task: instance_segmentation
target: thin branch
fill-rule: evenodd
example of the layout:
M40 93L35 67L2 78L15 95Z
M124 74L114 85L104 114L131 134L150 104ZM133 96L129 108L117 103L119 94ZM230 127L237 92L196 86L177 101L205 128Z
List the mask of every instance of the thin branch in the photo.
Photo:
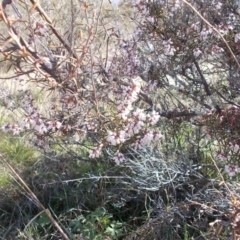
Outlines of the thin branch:
M203 21L217 33L225 44L233 58L238 66L239 70L240 68L240 64L236 57L231 48L223 36L218 30L217 28L216 28L207 20L202 15L193 5L186 0L182 0L185 4L195 12Z

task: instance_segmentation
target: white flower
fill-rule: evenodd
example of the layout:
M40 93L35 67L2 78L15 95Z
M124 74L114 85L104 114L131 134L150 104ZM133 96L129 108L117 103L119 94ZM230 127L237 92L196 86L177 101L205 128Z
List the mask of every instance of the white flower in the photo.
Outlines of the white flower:
M212 34L213 31L212 28L208 27L209 28L203 28L203 29L200 33L200 37L203 39L207 38L208 35Z

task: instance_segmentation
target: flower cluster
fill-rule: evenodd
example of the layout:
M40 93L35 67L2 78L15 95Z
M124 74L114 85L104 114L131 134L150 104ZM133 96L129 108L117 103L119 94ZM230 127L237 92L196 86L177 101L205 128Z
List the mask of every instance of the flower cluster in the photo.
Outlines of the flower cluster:
M175 46L174 48L173 43L171 39L170 39L166 41L163 41L164 50L164 54L168 56L173 56L176 51Z
M140 137L138 137L137 141L136 141L131 145L135 148L133 149L140 149L153 143L155 143L159 141L162 137L162 135L160 131L147 130L146 129L145 134L144 134Z
M234 153L238 153L240 148L238 144L234 142L230 142L229 144L230 148Z
M89 157L92 158L96 158L100 157L102 151L103 145L104 144L99 144L98 146L89 151Z
M148 113L145 112L144 109L138 108L133 109L133 104L139 97L141 90L141 85L138 79L133 79L131 84L125 87L125 89L121 92L121 96L116 96L117 100L118 98L125 99L121 102L119 101L117 105L117 114L120 119L119 119L122 123L119 127L113 130L108 130L106 138L106 145L116 146L118 149L113 158L116 164L120 164L124 159L124 155L120 152L121 146L125 144L134 146L135 150L136 149L142 148L152 143L157 143L162 136L161 132L157 130L152 130L148 128L156 125L159 120L160 116L157 111L154 110ZM89 157L99 157L103 146L102 142L99 146L90 151Z
M123 154L118 151L117 151L114 156L113 159L117 165L118 165L124 161L125 161L125 158Z
M3 124L3 126L1 128L2 131L5 132L12 132L14 135L18 135L22 129L16 124Z
M119 102L117 107L119 115L122 119L126 120L129 114L133 108L132 105L138 98L138 96L141 90L141 85L135 80L133 80L132 85L125 88L123 93L122 96L124 100L122 102L122 97L121 100Z
M29 90L25 90L24 92L23 90L23 95L20 101L20 105L25 112L24 117L20 120L19 124L4 124L1 129L5 132L13 132L13 134L19 134L21 131L26 130L32 130L35 132L36 136L40 137L48 132L56 132L61 129L62 125L59 121L54 120L48 121L44 120L41 117L37 107L34 106L33 102L33 98Z
M237 165L233 164L227 164L229 165L225 165L225 171L230 177L234 176L238 173L240 172L240 169Z
M226 161L228 158L228 156L225 152L217 151L215 155L215 157L221 161Z

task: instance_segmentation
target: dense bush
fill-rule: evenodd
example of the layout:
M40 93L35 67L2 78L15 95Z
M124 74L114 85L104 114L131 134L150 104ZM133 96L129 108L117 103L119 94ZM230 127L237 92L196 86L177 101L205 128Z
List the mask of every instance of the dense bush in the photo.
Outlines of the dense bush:
M61 228L47 215L51 222L65 239L74 237L70 224L80 221L76 233L90 239L100 239L106 237L118 238L132 228L142 225L136 232L136 239L177 239L204 238L213 239L218 235L219 239L237 238L239 221L239 196L237 184L232 180L237 180L239 171L239 75L239 44L240 38L238 1L221 1L151 0L122 3L122 8L108 10L104 1L71 1L64 3L45 2L44 6L33 0L19 2L3 1L1 8L1 27L5 31L0 35L2 63L11 68L10 74L1 80L14 80L17 90L13 95L1 89L1 104L10 112L2 127L2 131L25 137L29 145L43 153L46 159L41 161L39 173L34 176L35 181L40 176L46 162L55 168L54 161L64 160L64 167L57 168L56 173L50 171L43 183L31 181L39 199L41 184L52 191L51 185L60 184L65 190L60 195L79 196L84 204L71 200L71 210L52 202L53 213L57 212L58 222L62 223ZM98 227L88 232L87 227L91 228L92 216L104 209L107 223L94 219ZM65 187L68 182L80 182L78 187L89 188L85 193L77 194L76 186ZM52 226L35 231L46 237L54 231ZM45 99L44 105L37 102L37 95ZM93 201L99 202L99 206L89 203ZM81 211L92 211L84 215ZM41 87L39 95L35 91ZM31 216L38 213L33 210ZM38 205L44 211L44 206Z

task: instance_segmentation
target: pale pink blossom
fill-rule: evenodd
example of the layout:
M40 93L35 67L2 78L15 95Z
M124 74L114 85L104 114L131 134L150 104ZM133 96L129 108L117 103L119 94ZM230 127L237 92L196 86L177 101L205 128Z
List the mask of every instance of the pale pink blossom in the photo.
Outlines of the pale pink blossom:
M145 121L147 116L143 109L137 108L135 112L133 114L138 121Z
M240 38L240 33L239 33L235 34L235 35L234 39L235 43L239 42Z
M47 29L47 25L45 21L40 20L35 22L35 26L34 33L37 35L42 36L46 36L48 28Z
M238 144L231 142L229 144L231 150L235 153L237 153L238 152L240 147L239 146Z
M89 151L89 157L92 158L96 158L100 157L100 156L102 152L102 150L103 144L98 144L100 145L96 147Z
M133 148L136 149L141 149L142 148L141 139L142 138L138 138L132 145Z
M153 126L154 125L157 123L160 117L159 113L154 110L152 112L147 115L148 120L147 118L147 120L149 124Z
M11 130L13 133L13 135L18 135L20 133L21 129L17 124L13 124Z
M141 138L140 143L140 144L142 147L148 145L152 142L154 136L153 135L153 131L149 130L151 131L147 131L145 135Z
M142 128L144 126L144 122L140 121L138 121L134 123L132 129L133 133L135 134L139 133L139 132Z
M22 129L16 124L4 124L1 128L3 132L12 132L14 135L18 135Z
M202 54L202 52L199 48L195 48L193 51L193 55L197 58L198 57Z
M125 159L124 155L118 151L117 151L114 156L113 159L117 165L118 165L124 161Z
M163 41L164 49L164 54L168 56L173 56L176 51L176 50L172 44L173 44L172 40L170 39L166 41Z
M41 119L38 119L35 124L34 128L38 133L42 135L47 132L48 132L48 131L47 127Z
M176 0L173 5L171 9L172 13L173 12L181 8L181 1L180 0Z
M118 108L118 114L122 119L126 120L132 109L132 105L130 101L128 103L124 103L120 104L117 108Z
M118 133L110 131L108 131L108 135L106 140L112 145L114 146L124 142L125 140L125 131L119 131Z
M228 157L226 153L218 151L215 153L215 157L222 161L227 160Z
M217 2L217 4L215 6L216 9L219 10L221 9L223 4L221 2Z
M33 140L37 146L44 146L44 148L49 147L48 142L45 136L43 135L35 135L33 138Z
M50 130L54 131L54 132L60 129L62 125L59 121L49 121L47 124L47 129Z
M240 170L238 166L233 164L228 164L230 165L225 165L225 171L228 175L232 177L233 176L235 176L238 172L239 174Z
M198 31L200 24L200 22L195 22L197 23L193 23L190 27L190 29L192 29L194 31Z
M20 126L23 128L30 129L31 124L32 120L33 119L29 116L26 117L20 121Z
M212 28L208 27L207 27L203 28L204 29L200 32L200 36L202 39L206 39L209 35L211 35L213 31Z
M95 130L97 128L97 124L95 122L91 121L87 122L85 122L82 124L86 126L88 130Z

